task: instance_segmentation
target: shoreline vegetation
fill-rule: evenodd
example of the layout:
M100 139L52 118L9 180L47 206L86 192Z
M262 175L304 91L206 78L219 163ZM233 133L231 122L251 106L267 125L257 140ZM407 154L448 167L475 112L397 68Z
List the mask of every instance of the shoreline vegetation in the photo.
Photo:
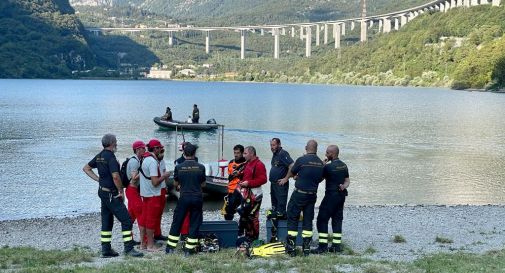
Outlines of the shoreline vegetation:
M344 252L338 255L332 254L290 258L284 255L268 259L248 259L234 256L235 249L227 249L211 254L200 254L186 259L182 254L166 256L163 252L149 253L143 259L132 259L121 257L110 259L99 258L99 214L95 213L72 217L13 220L0 221L0 256L6 257L0 260L0 269L12 271L33 272L145 272L148 267L150 272L197 272L389 272L501 272L505 266L505 228L502 222L505 217L505 205L484 205L480 206L464 205L449 206L441 205L423 205L405 206L349 206L345 208L343 234ZM119 223L116 222L113 233L113 247L121 253L122 248ZM218 211L205 211L203 220L216 220L222 218ZM162 227L167 228L174 211L165 211ZM265 221L262 213L260 238L265 237ZM317 241L316 234L313 241Z

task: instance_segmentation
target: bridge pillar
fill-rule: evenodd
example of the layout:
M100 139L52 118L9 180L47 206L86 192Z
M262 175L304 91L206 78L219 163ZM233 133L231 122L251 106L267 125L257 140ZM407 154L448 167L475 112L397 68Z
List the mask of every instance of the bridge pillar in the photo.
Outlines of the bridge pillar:
M408 17L404 14L400 16L401 26L402 27L404 27L408 21Z
M346 24L347 23L343 22L341 24L341 35L344 36L346 35Z
M457 7L457 5L456 0L451 0L450 7L452 9Z
M170 31L168 32L169 36L169 46L173 46L173 31Z
M363 19L361 21L361 30L360 41L362 42L366 42L367 40L367 20Z
M205 50L206 54L209 54L210 52L210 31L205 31Z
M282 28L281 31L281 35L285 36L286 34L286 28Z
M463 0L456 0L456 7L460 7L463 6Z
M447 1L445 1L445 8L444 12L448 12L451 7L451 4L449 0Z
M468 7L470 7L470 0L463 0L463 6Z
M291 30L291 37L294 38L295 36L295 27L292 27Z
M383 32L384 24L383 25L383 20L381 19L379 19L378 24L378 32L382 32L381 31Z
M501 0L492 0L492 6L500 6L501 2Z
M320 25L318 24L316 24L316 46L319 46L320 44Z
M439 3L439 11L441 12L445 12L445 7L444 3Z
M306 29L306 57L310 57L311 55L311 43L312 39L311 30L311 26L307 26Z
M383 23L383 33L389 33L391 30L391 22L390 18L385 17L385 19L384 17L382 21Z
M304 26L300 26L300 39L303 40L304 38Z
M334 23L336 24L333 24L333 32L335 43L334 47L336 48L336 49L341 47L341 33L342 25L338 23Z
M355 22L353 21L351 21L350 31L351 29L351 31L354 30L355 26Z
M396 31L397 29L397 32L400 28L400 21L398 17L394 18L395 22L394 20L394 27Z
M479 5L479 0L471 0L471 6L474 6Z
M245 59L245 38L246 30L240 30L241 36L241 59Z
M279 51L280 47L279 38L279 30L278 28L274 28L273 30L272 28L272 32L274 36L274 59L279 59Z
M374 20L369 20L368 27L368 29L371 29L374 25Z
M264 29L260 29L260 35L263 36L264 36Z
M329 26L328 24L324 24L324 36L323 41L325 45L328 43L328 26Z

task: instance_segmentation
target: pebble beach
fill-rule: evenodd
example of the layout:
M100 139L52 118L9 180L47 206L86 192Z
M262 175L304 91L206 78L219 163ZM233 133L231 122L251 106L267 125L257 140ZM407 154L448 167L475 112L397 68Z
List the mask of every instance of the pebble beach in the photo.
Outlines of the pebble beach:
M343 242L355 252L363 254L372 259L394 261L412 261L426 255L442 252L462 251L472 253L482 253L492 250L499 250L505 248L505 206L496 205L474 206L467 205L449 206L419 205L415 206L349 206L344 209ZM56 218L41 218L0 221L0 246L28 246L43 250L58 249L70 249L76 247L89 248L98 252L100 248L99 232L100 228L100 213L93 213L79 216ZM122 246L120 235L120 224L116 220L113 233L113 248L121 252ZM173 211L169 210L164 213L162 226L164 234L168 234ZM221 220L220 211L204 211L204 220ZM260 238L266 238L265 221L266 217L262 216ZM136 240L138 240L138 230L135 223L134 230ZM395 236L403 238L404 242L394 241ZM317 241L316 231L313 240Z

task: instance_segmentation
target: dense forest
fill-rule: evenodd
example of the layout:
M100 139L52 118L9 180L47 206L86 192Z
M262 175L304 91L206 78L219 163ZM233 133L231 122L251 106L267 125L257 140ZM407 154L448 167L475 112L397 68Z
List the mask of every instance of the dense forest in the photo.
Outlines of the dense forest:
M0 6L0 78L53 78L72 77L72 70L85 70L95 67L95 58L88 46L85 38L82 33L83 26L74 14L73 8L69 5L68 0L41 0L37 1L29 0L2 0Z
M494 7L489 5L452 9L448 13L431 12L423 14L399 30L386 34L379 33L377 25L369 30L369 41L363 44L359 43L359 26L352 31L348 28L340 49L334 49L333 38L325 45L315 46L313 37L312 57L305 58L305 41L288 34L281 36L280 59L273 60L273 38L270 33L248 32L245 61L240 59L240 35L231 31L215 31L211 33L211 54L205 54L204 34L199 31L188 31L175 34L173 47L168 45L168 32L110 33L103 35L90 35L84 29L67 0L12 0L0 2L0 78L58 78L106 76L117 76L122 69L134 74L154 66L162 66L172 69L194 65L197 73L202 79L215 80L266 81L277 82L384 85L443 86L460 89L471 88L503 88L505 84L505 5ZM253 6L246 0L196 1L191 5L182 6L183 0L147 1L104 0L105 6L76 6L79 18L89 26L133 26L137 25L160 26L183 22L200 25L242 22L257 23L316 21L355 16L359 12L357 0L327 1L261 0ZM369 13L382 13L428 2L417 0L378 0L370 2ZM162 7L162 2L173 5L170 13ZM269 14L276 14L271 18L257 17ZM205 6L214 3L213 8L206 10ZM71 0L78 4L88 0ZM336 6L335 2L346 4ZM204 63L212 65L203 68Z

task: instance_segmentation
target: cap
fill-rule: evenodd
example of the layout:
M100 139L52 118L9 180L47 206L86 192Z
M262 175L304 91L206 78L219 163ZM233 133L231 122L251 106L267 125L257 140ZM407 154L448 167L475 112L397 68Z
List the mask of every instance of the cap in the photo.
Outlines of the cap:
M138 140L134 142L133 141L132 148L135 150L139 148L145 148L146 146L144 142L140 140Z
M160 147L162 148L164 147L158 139L152 139L148 142L147 146L150 148Z

